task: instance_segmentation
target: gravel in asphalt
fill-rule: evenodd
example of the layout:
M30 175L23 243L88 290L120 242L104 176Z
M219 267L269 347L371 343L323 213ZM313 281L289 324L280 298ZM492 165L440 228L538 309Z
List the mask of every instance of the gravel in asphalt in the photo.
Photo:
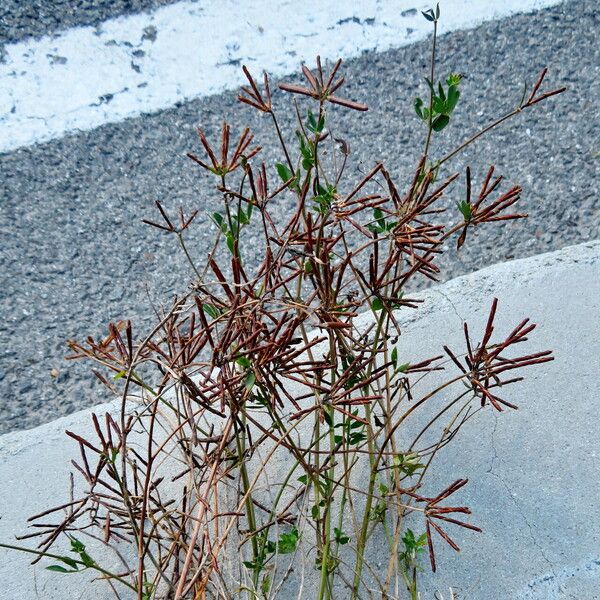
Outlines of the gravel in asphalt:
M266 120L236 102L235 92L197 100L167 110L0 156L0 237L0 337L0 433L28 428L107 399L85 364L65 362L65 339L104 335L109 319L132 318L139 332L150 326L154 317L150 302L168 302L172 294L186 289L190 274L173 241L140 223L143 217L154 217L154 199L172 209L178 205L213 212L217 201L204 174L184 157L187 151L199 149L195 128L200 123L210 137L216 137L223 119L252 127L263 147L274 147L262 157L271 166L280 159ZM524 78L531 82L544 66L549 66L548 86L568 86L568 92L503 125L463 153L449 166L456 171L470 163L477 185L491 164L508 179L506 185L519 183L524 189L521 207L531 218L501 227L486 226L457 255L452 249L441 259L444 280L510 258L527 256L600 237L600 208L595 186L600 164L599 108L600 84L600 48L597 43L600 15L594 0L585 0L486 24L474 30L449 34L439 39L439 73L463 72L462 95L452 123L437 139L433 150L437 156L519 102ZM345 96L368 103L371 109L364 115L338 110L330 112L336 135L350 141L354 181L381 158L398 181L408 183L423 143L423 129L411 108L415 95L423 95L430 45L426 42L382 53L368 53L345 64ZM212 237L211 224L203 217L188 239L193 254L201 259ZM286 101L278 92L273 99L279 107ZM283 216L287 204L283 200L278 208ZM454 207L450 218L459 219ZM460 198L450 197L449 207Z
M53 34L73 26L95 26L110 18L152 10L160 6L171 4L178 0L18 0L3 0L0 4L0 57L2 45L21 41L27 38L36 38L44 35Z

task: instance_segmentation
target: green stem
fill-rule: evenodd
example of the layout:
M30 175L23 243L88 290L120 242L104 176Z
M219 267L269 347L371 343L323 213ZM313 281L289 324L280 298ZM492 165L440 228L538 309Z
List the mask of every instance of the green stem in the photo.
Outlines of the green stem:
M256 535L256 518L247 469L245 456L245 421L242 422L242 431L238 429L237 420L235 424L236 430L236 445L240 463L240 472L244 494L246 497L245 503L246 511L246 517L248 521L248 527L251 534L251 543L254 563L256 567L259 554L258 541ZM254 588L258 587L258 581L260 570L256 568L254 569L253 580ZM254 598L254 593L249 589L249 598Z
M361 579L361 575L364 562L364 555L367 539L369 523L369 516L371 512L377 473L375 469L371 466L371 470L364 513L362 523L361 529L357 543L356 560L355 566L351 600L356 600ZM374 459L373 453L368 451L371 463ZM370 408L367 404L367 413L370 422Z
M324 526L324 543L321 555L321 571L318 600L331 597L328 578L329 572L329 563L331 543L331 517L333 496L332 498L333 483L335 475L335 462L331 454L335 447L335 437L333 423L334 413L333 408L329 407L327 409L332 424L329 428L330 462L330 466L328 470L328 490L324 517L325 521Z
M110 572L95 564L88 566L83 562L69 557L69 561L84 567L82 571L88 568L98 571L108 578L116 580L130 589L134 591L137 591L136 587L118 576ZM44 552L24 547L2 543L0 543L0 547L25 553L33 554L45 558L52 558L63 562L64 557L62 556Z
M368 530L377 475L377 463L375 455L375 444L372 425L372 420L371 407L368 403L365 407L365 417L368 422L368 444L370 468L370 475L365 510L363 517L360 535L357 544L357 549L351 600L357 600L364 560L364 555L368 534ZM373 341L372 351L375 353L384 328L384 324L387 320L389 326L389 314L383 310L379 318ZM369 365L369 373L371 372L374 364Z
M433 94L435 61L437 30L437 18L434 22L434 28L431 60L430 81L431 85L430 92L429 113L428 126L428 133L424 153L425 161L428 155L432 133L433 109Z

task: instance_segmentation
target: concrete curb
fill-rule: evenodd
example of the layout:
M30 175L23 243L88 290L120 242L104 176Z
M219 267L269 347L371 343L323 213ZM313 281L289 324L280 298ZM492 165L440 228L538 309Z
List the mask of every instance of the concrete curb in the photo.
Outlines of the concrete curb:
M543 255L493 266L418 294L424 301L423 307L400 321L406 326L399 347L415 359L432 356L444 341L461 348L463 318L477 331L482 328L493 296L499 297L498 331L511 330L525 315L540 324L533 337L531 346L537 349L553 348L557 360L533 369L510 397L522 410L498 415L489 410L466 425L458 442L448 447L434 470L432 486L445 486L457 477L469 477L470 483L463 497L473 511L473 520L485 530L480 536L458 532L457 540L464 549L460 557L440 547L438 575L424 574L424 599L433 598L436 589L446 598L451 586L462 598L476 600L550 600L566 598L600 599L600 506L596 500L600 482L600 451L596 422L600 391L600 345L598 333L600 309L600 242L591 242ZM25 533L27 517L64 500L68 492L69 459L75 456L76 447L64 434L65 429L81 432L90 431L89 409L28 431L11 433L0 437L0 541L11 543L15 534ZM0 550L1 597L9 600L42 598L59 600L90 597L83 577L48 573L41 564L31 569L27 556ZM101 582L94 586L93 598L113 598ZM114 402L94 408L97 414L117 409ZM385 564L386 557L375 552L371 560Z

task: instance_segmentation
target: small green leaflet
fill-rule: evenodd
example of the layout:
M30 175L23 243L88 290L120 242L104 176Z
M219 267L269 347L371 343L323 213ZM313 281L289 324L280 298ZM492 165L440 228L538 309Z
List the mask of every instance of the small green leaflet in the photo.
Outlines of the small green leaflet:
M241 356L237 358L235 362L240 366L246 369L252 368L251 367L251 361L245 356Z
M469 202L465 200L462 201L457 203L457 207L463 216L466 223L467 222L471 219L472 215L472 208Z
M336 527L334 527L334 531L335 541L341 545L345 545L349 542L350 538L346 535L340 529Z
M256 377L253 371L249 371L245 379L245 386L248 391L251 391L254 386L256 381Z
M315 134L320 133L323 131L325 123L325 116L324 114L320 117L318 121L310 109L308 112L308 118L306 124L308 130Z
M209 316L214 319L218 317L221 313L219 309L213 305L206 303L205 302L202 306L205 313Z
M372 301L371 306L372 310L376 312L377 311L379 311L383 309L383 303L381 299L380 298L376 298Z
M278 174L282 181L282 182L286 182L293 178L293 174L287 165L280 163L276 163L276 169Z

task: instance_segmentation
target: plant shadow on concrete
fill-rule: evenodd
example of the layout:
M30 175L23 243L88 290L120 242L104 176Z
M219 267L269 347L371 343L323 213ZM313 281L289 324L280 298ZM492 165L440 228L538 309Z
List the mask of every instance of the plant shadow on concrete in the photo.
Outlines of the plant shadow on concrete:
M199 131L203 155L189 158L213 175L222 206L209 214L216 236L205 263L199 265L184 240L198 213L172 215L158 202L158 219L145 222L177 239L194 275L189 292L160 314L156 328L137 339L130 322L111 323L105 339L70 343L74 358L88 358L99 365L95 373L121 399L120 412L91 417L96 434L91 440L67 431L80 448L80 458L72 463L81 482L72 486L70 499L31 518L36 548L9 547L33 553L35 561L52 559L48 569L64 574L92 571L119 596L143 599L220 598L419 598L419 575L428 560L435 571L437 543L459 549L452 532L461 529L479 532L459 498L468 481L448 472L446 489L429 490L426 477L434 459L480 411L517 409L506 397L506 387L521 380L520 369L552 360L551 351L525 353L518 350L536 327L527 318L500 337L495 330L497 300L493 300L485 328L477 335L464 323L464 347L452 349L439 340L439 356L410 357L401 342L400 313L418 308L419 301L405 294L413 277L437 278L436 258L453 239L459 251L473 229L527 216L512 211L522 192L519 187L500 192L502 180L491 166L476 186L469 168L463 179L446 171L450 159L490 129L564 90L542 91L546 70L510 111L442 157L432 156L432 142L449 124L460 96L461 75L451 74L438 83L435 68L439 8L423 13L435 28L426 98L414 101L418 125L424 129L424 146L412 180L402 187L380 162L356 182L348 181L345 168L352 144L336 135L328 107L332 104L361 113L367 106L342 97L341 59L325 69L318 56L315 70L303 66L304 85L282 83L279 87L292 95L297 128L291 142L279 125L266 74L260 86L244 66L247 82L238 99L271 120L280 143L281 161L272 167L260 162L260 149L247 128L237 138L224 123L218 149ZM245 264L245 231L252 227L262 233L262 263L254 269ZM453 193L459 222L449 227L441 223L441 199ZM285 201L293 206L285 223L276 223L270 212L271 204ZM387 564L375 566L368 560L374 547L384 545Z

